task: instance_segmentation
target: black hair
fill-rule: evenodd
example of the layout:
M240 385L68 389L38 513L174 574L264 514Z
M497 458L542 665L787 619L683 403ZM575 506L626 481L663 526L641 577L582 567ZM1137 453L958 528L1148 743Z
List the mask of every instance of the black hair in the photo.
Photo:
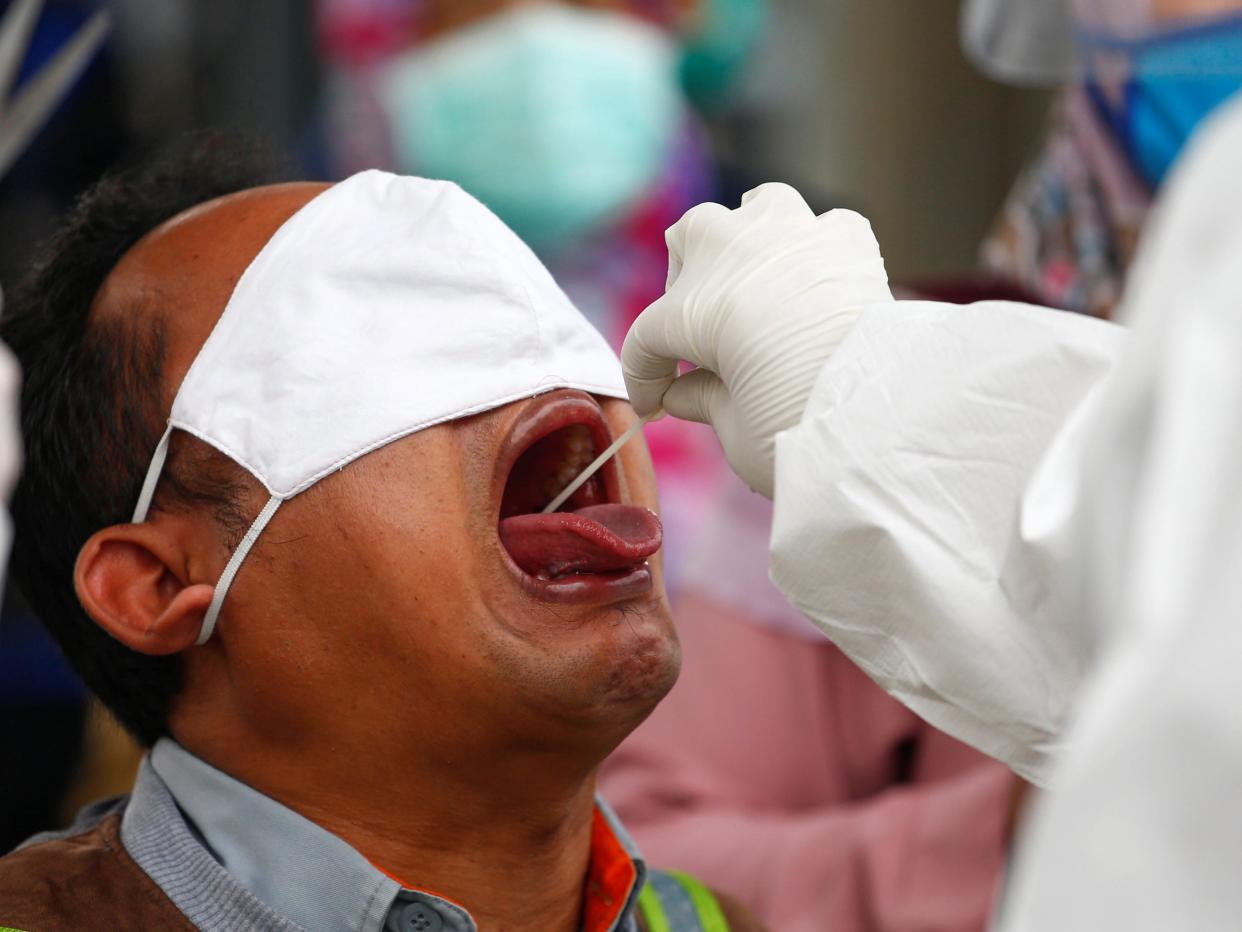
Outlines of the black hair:
M105 176L79 199L59 231L46 241L0 316L0 337L16 355L24 376L19 413L26 461L12 501L15 536L10 570L16 583L84 682L144 747L166 733L170 705L183 684L180 658L143 655L124 646L92 621L76 599L73 576L77 554L91 534L110 525L128 522L167 416L162 395L166 322L176 307L142 306L126 319L94 320L91 306L104 280L131 246L162 223L202 202L279 179L276 162L255 144L218 135L188 137L159 158ZM236 499L242 488L226 470L215 469L200 455L196 476L168 470L159 495L187 505L207 505L230 531L239 519Z

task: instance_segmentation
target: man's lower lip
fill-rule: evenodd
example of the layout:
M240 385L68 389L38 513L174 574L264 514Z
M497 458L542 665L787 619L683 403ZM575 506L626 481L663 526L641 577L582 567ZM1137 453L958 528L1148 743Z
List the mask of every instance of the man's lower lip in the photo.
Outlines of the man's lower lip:
M650 593L653 588L652 574L648 563L612 573L571 575L555 579L546 579L533 576L517 570L523 586L530 594L542 600L562 603L603 605L636 598Z

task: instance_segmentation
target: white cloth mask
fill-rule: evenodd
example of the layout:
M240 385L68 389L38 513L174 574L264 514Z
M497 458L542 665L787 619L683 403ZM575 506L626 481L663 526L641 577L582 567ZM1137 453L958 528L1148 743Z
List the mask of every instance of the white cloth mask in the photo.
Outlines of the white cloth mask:
M240 543L218 582L197 643L208 640L233 577L278 506L362 455L419 430L562 387L625 399L619 361L606 342L565 296L533 253L484 206L452 184L368 170L334 186L310 201L278 230L245 272L177 392L166 431L154 455L134 515L135 523L145 520L164 462L172 429L181 429L218 449L253 474L271 497Z

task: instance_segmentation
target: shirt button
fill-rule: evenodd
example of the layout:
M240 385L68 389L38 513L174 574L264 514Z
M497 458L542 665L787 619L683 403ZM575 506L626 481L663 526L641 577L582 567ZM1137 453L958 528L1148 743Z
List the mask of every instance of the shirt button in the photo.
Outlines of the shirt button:
M434 909L423 903L414 902L407 905L401 910L398 927L403 932L440 932L443 928L443 919Z

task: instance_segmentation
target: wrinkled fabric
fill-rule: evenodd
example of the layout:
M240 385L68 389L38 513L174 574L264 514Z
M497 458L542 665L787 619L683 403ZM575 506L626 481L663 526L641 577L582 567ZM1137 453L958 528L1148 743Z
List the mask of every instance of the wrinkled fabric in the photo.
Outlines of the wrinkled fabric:
M1106 325L1079 317L1045 318L1032 330L1019 308L993 307L990 324L973 308L889 308L886 334L846 344L825 371L804 423L778 440L773 572L778 584L887 688L925 716L1056 788L1034 806L999 925L1004 932L1047 930L1233 928L1242 909L1235 868L1242 860L1242 812L1235 802L1242 771L1242 734L1238 729L1242 538L1242 368L1237 365L1242 338L1242 180L1236 170L1242 150L1242 101L1213 117L1173 174L1139 254L1122 309L1134 337L1116 366L1124 341ZM1028 441L991 445L978 455L981 430ZM896 624L884 624L877 603L895 614ZM922 329L917 348L901 331ZM937 479L913 478L910 462ZM1046 697L1044 723L1032 714ZM1041 426L1012 434L1019 421ZM871 559L850 558L860 547Z
M962 307L928 302L902 302L865 309L857 325L823 370L800 425L778 436L772 575L779 589L883 688L937 727L1005 761L1032 783L1047 783L1082 667L1079 636L1067 594L1052 584L1067 568L1062 538L1067 489L1018 507L1038 461L1076 409L1089 403L1120 352L1124 332L1102 321L1016 304L990 302Z
M1174 173L1144 243L1124 306L1135 340L1108 394L1080 475L1085 494L1075 530L1084 583L1079 615L1100 658L1080 705L1055 794L1038 809L1020 854L1021 869L1000 925L1007 932L1035 930L1234 928L1242 909L1236 866L1242 862L1242 811L1236 803L1242 777L1241 685L1236 660L1242 653L1242 493L1242 372L1237 359L1242 340L1242 176L1242 101L1211 122ZM1049 481L1065 482L1071 465L1048 462Z
M782 932L975 932L982 929L994 901L1007 847L1005 826L1014 776L1007 768L931 728L876 687L838 650L820 636L814 641L760 621L729 603L685 592L672 598L683 649L682 674L672 692L608 760L601 771L601 791L618 810L652 864L681 867L744 902L770 929Z
M699 204L667 231L669 270L667 293L638 316L621 347L624 376L635 411L645 417L662 408L675 417L710 424L719 438L732 469L754 490L771 498L775 433L798 422L804 401L822 366L850 330L862 306L892 299L883 260L869 222L854 212L839 209L817 216L797 191L782 183L768 183L746 192L736 210L714 203ZM779 309L780 326L766 325L773 309ZM682 360L698 368L681 375Z

